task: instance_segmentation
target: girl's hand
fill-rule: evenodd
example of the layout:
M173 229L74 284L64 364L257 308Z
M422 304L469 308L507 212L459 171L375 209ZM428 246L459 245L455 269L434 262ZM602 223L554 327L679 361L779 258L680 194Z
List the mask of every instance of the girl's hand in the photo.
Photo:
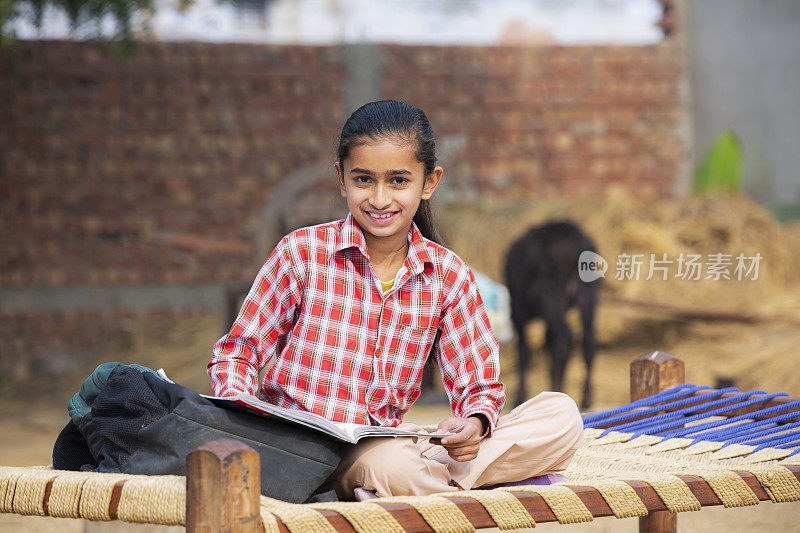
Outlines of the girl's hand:
M439 423L437 428L437 432L452 432L456 434L440 439L439 443L446 449L451 458L457 461L462 462L470 461L476 457L480 446L480 441L484 432L484 422L478 417L461 418L452 416ZM431 440L436 443L434 439Z

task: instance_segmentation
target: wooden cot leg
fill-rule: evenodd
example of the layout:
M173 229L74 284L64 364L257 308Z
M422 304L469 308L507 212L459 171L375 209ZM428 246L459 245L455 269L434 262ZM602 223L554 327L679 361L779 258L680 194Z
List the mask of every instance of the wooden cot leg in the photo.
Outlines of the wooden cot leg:
M219 439L205 444L190 453L186 460L187 482L186 505L186 531L190 533L261 533L263 528L259 510L260 488L260 459L258 453L240 441L229 439Z
M681 384L685 382L684 362L665 352L655 351L638 357L630 364L630 399L634 401ZM675 533L677 529L677 514L666 511L654 511L639 519L639 533Z

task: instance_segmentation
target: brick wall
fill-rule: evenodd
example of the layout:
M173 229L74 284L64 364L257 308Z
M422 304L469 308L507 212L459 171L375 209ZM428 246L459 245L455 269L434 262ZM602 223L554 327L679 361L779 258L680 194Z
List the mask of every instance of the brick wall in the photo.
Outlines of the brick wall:
M115 315L136 307L143 320L154 313L197 312L197 302L170 305L170 289L184 287L184 295L251 280L261 253L254 246L265 205L287 177L304 166L332 160L336 135L347 110L347 56L341 48L183 43L147 43L126 63L86 43L25 42L14 62L0 65L0 317L0 369L56 353L82 361L86 353L100 353L115 333ZM687 110L681 95L684 64L677 42L647 47L428 47L380 46L382 96L406 100L426 110L440 139L460 134L465 142L446 169L450 192L509 197L599 193L615 182L653 196L674 193L685 157ZM144 305L119 288L163 288L164 297ZM66 291L87 288L83 297ZM320 197L331 203L329 187ZM205 311L220 313L221 305Z
M410 48L397 46L387 47L388 57L384 78L385 94L413 102L427 110L440 135L465 133L467 144L447 174L461 186L476 189L481 195L545 197L568 194L597 194L616 182L648 195L668 195L674 190L686 149L680 131L687 117L680 98L682 58L670 44L646 47Z
M329 154L340 118L338 86L341 74L337 50L330 48L248 46L203 44L148 44L126 65L85 43L24 43L15 71L0 71L0 153L4 154L0 163L0 209L3 213L0 286L58 286L84 284L200 283L239 279L251 265L253 214L266 202L274 185L295 167Z

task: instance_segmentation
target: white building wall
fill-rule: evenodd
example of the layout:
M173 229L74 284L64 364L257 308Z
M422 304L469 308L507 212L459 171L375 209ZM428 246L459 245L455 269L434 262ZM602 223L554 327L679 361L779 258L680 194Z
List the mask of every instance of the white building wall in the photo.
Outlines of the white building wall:
M196 0L186 12L178 10L178 0L156 0L156 13L147 20L138 21L137 26L141 35L158 40L182 41L249 42L288 44L329 44L363 42L389 42L407 44L455 45L487 45L504 43L613 44L641 45L659 42L663 34L655 24L661 17L661 7L656 0L267 0L259 5L257 0ZM46 13L44 27L39 31L28 21L19 21L16 26L18 34L22 39L63 39L69 36L67 16L50 8ZM92 28L82 28L74 35L78 38L85 37ZM114 24L105 20L104 33L111 34Z

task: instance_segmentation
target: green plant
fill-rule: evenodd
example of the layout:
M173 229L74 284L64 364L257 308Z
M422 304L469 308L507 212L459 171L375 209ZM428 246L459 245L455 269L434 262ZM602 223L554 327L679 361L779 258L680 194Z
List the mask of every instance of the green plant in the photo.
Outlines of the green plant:
M730 192L738 192L741 184L741 166L742 150L740 141L732 131L726 130L719 135L706 153L702 161L695 171L692 184L693 193L698 194L721 191Z
M134 21L140 20L146 26L147 16L154 12L154 0L0 0L0 51L13 51L19 46L13 25L20 20L26 20L41 28L45 12L49 7L66 13L70 22L70 38L86 40L110 41L118 51L125 55L134 48ZM110 35L104 35L103 24L113 20L115 31ZM186 9L194 0L180 0L179 5L180 9Z

